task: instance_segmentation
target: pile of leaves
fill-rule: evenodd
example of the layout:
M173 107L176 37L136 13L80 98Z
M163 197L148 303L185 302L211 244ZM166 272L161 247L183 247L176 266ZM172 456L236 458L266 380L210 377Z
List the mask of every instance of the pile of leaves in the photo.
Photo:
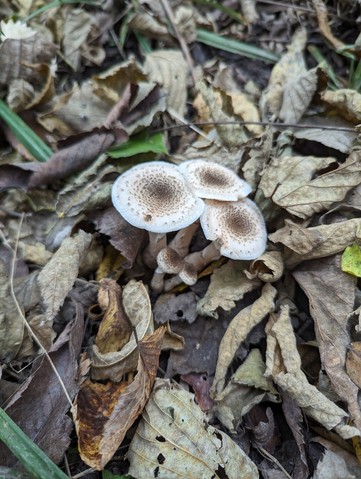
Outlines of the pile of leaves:
M49 457L72 477L199 478L351 478L360 476L361 411L358 400L361 377L360 295L357 280L360 274L361 151L357 126L361 121L361 81L360 40L356 20L361 7L338 0L336 9L328 11L322 0L284 5L279 2L227 2L175 1L93 2L40 2L0 2L1 21L0 68L2 132L0 142L0 396L2 409ZM219 260L203 270L194 286L181 285L160 295L148 288L154 271L143 260L148 235L126 222L111 205L110 192L115 179L134 164L160 159L178 164L189 159L211 160L234 170L253 187L252 197L264 215L269 235L267 251L254 261ZM14 455L1 443L0 462L2 477L27 477ZM191 250L198 251L208 243L200 230L193 235Z

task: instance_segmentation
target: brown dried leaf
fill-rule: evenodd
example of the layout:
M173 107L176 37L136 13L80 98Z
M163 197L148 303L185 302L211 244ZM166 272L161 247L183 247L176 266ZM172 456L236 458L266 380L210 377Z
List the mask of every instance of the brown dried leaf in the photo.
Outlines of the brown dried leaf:
M361 341L355 341L350 344L350 349L348 349L346 357L346 370L348 375L355 384L361 389Z
M109 379L114 382L119 382L124 375L135 370L138 362L139 353L137 345L137 341L133 333L128 341L120 351L101 353L96 345L93 346L92 368L91 373L93 379L100 380ZM126 314L136 331L138 340L142 340L142 338L154 330L150 300L146 289L142 282L132 280L127 283L123 289L123 307Z
M283 243L290 251L286 251L285 259L285 263L290 265L304 260L320 258L333 255L342 251L358 239L360 235L361 219L352 219L328 225L323 225L307 228L301 225L296 224L289 220L285 220L285 226L268 236L273 243Z
M59 179L65 178L73 173L78 172L87 166L99 155L110 147L116 140L116 136L114 132L100 132L94 132L84 137L71 146L64 148L53 154L49 160L41 165L37 172L32 175L29 182L29 187L35 187L52 182ZM117 132L119 143L127 140L127 136L123 129Z
M45 310L46 321L52 321L62 305L65 298L71 289L78 275L79 267L88 249L92 239L92 235L80 230L78 234L73 237L66 238L51 259L39 274L38 279Z
M219 347L217 367L212 388L212 394L216 401L224 389L227 370L230 365L239 346L246 340L247 336L253 327L260 323L274 308L274 302L277 291L270 283L266 283L262 290L261 296L252 304L241 310L232 320L227 329L225 334L222 339Z
M161 479L177 479L181 477L189 479L209 479L217 477L226 477L230 479L239 479L242 470L242 479L255 479L259 477L256 466L228 435L208 424L206 418L200 409L195 403L193 394L179 389L165 380L157 380L152 394L147 404L141 420L131 443L127 456L130 462L129 472L133 477L146 478L155 476Z
M24 325L23 318L18 310L15 302L11 294L11 285L8 271L2 259L0 257L0 341L1 361L7 363L12 361L17 355L22 343L24 335Z
M195 394L195 398L198 405L202 411L207 411L212 409L213 403L210 397L210 389L212 381L211 377L204 373L191 373L187 374L181 375L180 379L190 385Z
M312 3L317 15L317 18L320 30L323 35L332 45L336 49L341 49L346 46L343 42L334 37L332 33L329 25L327 8L323 0L312 0Z
M103 318L101 322L95 339L95 343L100 353L104 354L121 350L129 340L132 331L132 327L130 321L125 312L122 303L122 292L120 287L114 280L105 278L99 282L100 288L98 294L99 305L105 310Z
M103 234L109 236L109 242L125 257L125 259L121 266L126 269L131 268L137 256L145 236L145 231L131 225L119 214L115 208L111 207L107 209L95 214L92 219L97 229Z
M284 269L284 265L282 256L280 252L276 251L267 251L257 259L251 262L249 269L245 271L245 275L250 279L257 278L264 282L268 282L272 283L278 281L283 275Z
M306 294L310 303L310 311L315 323L315 330L322 363L336 391L342 400L347 404L350 415L357 428L361 431L361 413L358 401L358 388L349 377L345 370L346 354L350 344L350 337L347 324L349 314L353 311L356 291L356 278L341 271L339 257L332 257L323 260L310 262L293 273L294 277Z
M84 318L84 311L81 304L77 302L74 322L70 321L51 348L49 354L52 365L44 355L38 357L32 366L30 374L26 381L19 387L7 405L6 412L37 445L56 463L61 462L70 445L70 435L74 426L68 415L70 405L63 388L65 388L71 402L78 390L78 366L77 361L80 353L83 336ZM13 467L16 462L15 457L8 452L4 445L0 443L0 456L2 460L2 466ZM53 367L54 366L59 375L55 374Z
M32 171L28 171L14 165L0 165L0 191L4 189L13 188L21 188L25 189L32 174Z
M349 89L339 89L335 91L326 90L322 93L321 98L331 109L336 109L341 116L347 120L358 124L361 120L361 94L355 90Z
M176 50L156 50L146 56L144 67L146 73L151 81L157 83L161 86L166 97L167 108L171 115L173 110L179 116L183 118L186 111L187 89L188 67L181 52Z
M197 308L198 314L215 318L218 318L217 308L221 308L227 312L234 308L235 302L243 298L245 294L252 291L260 286L260 282L257 278L253 279L248 279L244 271L245 267L245 263L238 261L234 261L230 260L224 265L214 271L211 277L211 281L207 291L203 298L198 301Z
M138 343L139 355L137 374L132 382L128 382L117 384L110 382L106 384L96 383L87 380L80 389L72 410L78 437L80 454L85 463L101 471L112 457L123 440L127 431L141 413L149 397L157 371L162 342L166 327L161 327L153 333L145 337Z

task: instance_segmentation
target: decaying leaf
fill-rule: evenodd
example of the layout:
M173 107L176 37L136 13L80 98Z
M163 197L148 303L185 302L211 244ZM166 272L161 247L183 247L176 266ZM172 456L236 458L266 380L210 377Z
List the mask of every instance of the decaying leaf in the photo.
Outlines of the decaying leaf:
M315 330L322 363L338 395L348 406L349 413L355 425L361 432L361 413L358 401L358 388L346 373L345 368L346 354L350 344L350 335L347 324L349 315L353 310L356 291L356 278L343 272L340 267L340 258L336 256L316 261L309 262L293 273L295 278L309 299L310 305L310 311L315 323Z
M45 313L46 321L52 321L62 305L65 298L71 289L78 275L79 267L81 262L89 247L93 235L81 231L73 237L66 238L51 259L39 274L38 280L45 309Z
M225 334L222 339L219 347L217 367L212 387L212 391L213 397L217 400L224 388L227 370L231 363L238 348L242 342L246 340L247 336L253 327L260 323L274 308L274 303L277 291L270 283L266 283L262 290L261 296L252 304L241 310L232 320L227 329Z
M359 123L361 120L361 94L355 90L349 89L339 89L335 91L326 90L322 93L321 97L324 102L332 109L336 109L342 117L354 123Z
M0 341L1 361L7 363L12 361L16 356L21 346L24 335L24 322L22 316L18 310L11 293L11 286L9 274L2 259L0 259Z
M92 382L88 380L82 385L72 409L76 427L80 454L85 463L101 471L113 456L123 440L127 431L141 413L149 397L157 371L159 358L165 327L161 327L153 333L143 338L138 344L139 356L136 375L133 381L125 381L118 384L111 382L105 384Z
M361 341L355 341L350 344L350 349L348 349L346 359L346 370L348 375L357 386L361 388Z
M281 253L277 251L266 251L265 253L251 263L248 270L245 271L245 275L250 279L257 278L264 282L268 282L272 283L278 281L282 276L284 271L284 267L283 260Z
M321 225L307 228L301 225L296 224L289 220L285 220L285 226L273 233L269 235L269 239L275 243L282 243L291 251L285 255L285 260L287 264L293 264L304 260L320 258L333 255L342 251L348 246L359 239L359 233L361 225L361 219L353 219L328 225Z
M230 311L235 306L235 302L243 298L245 294L255 289L260 286L260 282L257 278L253 279L248 279L244 271L245 267L245 263L238 261L228 261L227 263L214 271L211 277L211 282L206 293L203 298L198 301L197 308L198 314L215 318L219 317L217 311L219 307L226 311Z
M101 354L119 351L127 344L132 331L132 326L128 317L127 317L122 304L122 294L120 286L114 280L105 278L100 281L100 287L98 295L99 306L104 310L104 315L99 327L95 340L95 344Z
M329 208L333 203L342 201L348 192L361 182L361 150L354 150L350 155L347 160L335 169L336 161L332 158L325 158L301 156L274 158L267 167L262 177L260 186L266 197L271 197L274 202L285 209L290 213L304 219L309 217L315 213ZM332 170L315 177L318 172L327 168Z
M253 408L257 404L263 401L279 402L277 390L274 387L272 381L264 376L265 368L261 353L258 349L252 349L243 363L231 377L228 383L222 392L218 394L215 406L215 411L218 418L227 429L235 433L243 416Z
M332 34L331 29L329 24L327 8L323 0L312 0L312 3L317 15L318 24L321 32L328 41L332 44L335 49L340 49L345 46L343 42L339 40Z
M136 369L139 358L139 352L134 332L128 341L120 351L114 351L102 353L96 344L93 347L92 367L91 372L92 378L96 380L105 380L109 379L114 382L119 382L125 374L132 372ZM123 287L123 305L124 311L136 331L138 341L142 340L145 336L153 332L154 328L150 300L146 289L142 282L131 280Z
M148 477L155 477L167 479L206 479L226 477L230 479L254 479L259 477L256 466L236 444L224 433L207 424L206 418L195 402L194 395L184 390L179 389L168 381L157 379L152 394L148 402L131 444L127 455L130 463L129 473L135 477L143 478Z
M181 52L176 50L156 50L146 56L144 69L150 80L162 86L166 99L167 108L170 113L175 112L183 119L186 111L187 87L186 87L188 72L188 67Z
M320 423L328 430L334 429L345 439L361 434L357 428L346 425L346 419L348 414L325 396L314 386L308 382L306 376L301 369L301 360L297 349L295 336L291 325L288 306L281 306L279 315L274 314L268 324L266 329L267 335L266 370L265 375L273 378L276 384L284 390L304 411L308 415ZM349 387L347 392L351 393Z

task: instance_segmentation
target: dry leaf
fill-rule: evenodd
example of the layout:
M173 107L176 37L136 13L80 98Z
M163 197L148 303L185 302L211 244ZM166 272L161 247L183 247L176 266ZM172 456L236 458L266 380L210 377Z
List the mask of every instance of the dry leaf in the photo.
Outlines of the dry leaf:
M230 365L239 346L246 340L247 336L253 327L260 323L274 308L274 302L277 291L270 283L266 283L262 290L261 296L250 305L240 311L232 320L227 329L225 334L222 339L219 347L217 367L212 387L212 395L217 401L224 388L227 370Z
M11 294L11 286L9 274L2 259L0 259L0 341L1 361L8 363L12 361L16 356L21 346L24 335L24 325L23 318L18 310L15 302Z
M235 302L243 298L245 294L257 288L260 284L259 279L248 279L244 271L245 267L245 263L231 260L224 265L214 271L211 277L211 281L207 291L203 298L198 301L197 308L198 314L215 318L218 318L217 310L219 307L228 312L235 307Z
M350 349L348 349L346 357L346 370L348 375L355 384L361 389L361 341L355 341L350 344Z
M100 307L105 310L104 315L99 327L95 340L95 344L101 354L104 354L121 350L127 343L130 337L132 330L132 325L124 310L122 303L122 294L120 286L112 279L104 278L99 283L100 288L98 294L98 299Z
M77 235L65 239L60 247L39 274L38 281L45 309L45 313L46 321L52 321L59 310L77 278L80 264L90 245L92 239L92 235L80 230Z
M323 0L312 0L312 3L317 15L317 18L320 30L323 35L332 45L336 49L341 49L345 47L345 44L341 41L334 37L332 33L329 25L327 8Z
M359 238L361 223L361 219L352 219L328 225L323 225L307 228L301 225L296 224L289 220L285 220L285 226L268 236L273 243L283 243L289 250L285 256L285 263L290 265L304 260L320 258L333 255L343 250Z
M310 217L315 213L329 208L333 203L342 201L348 192L361 182L361 149L353 151L344 163L337 168L317 176L317 172L323 169L330 168L337 164L334 158L325 158L301 156L273 158L263 174L260 186L266 197L271 197L276 204L284 208L290 213L304 219Z
M139 357L137 369L137 374L132 382L127 381L117 384L110 382L105 384L92 382L88 380L82 385L72 409L78 438L78 444L80 455L86 464L98 470L102 470L111 459L123 440L128 430L141 413L149 397L158 367L158 363L165 327L161 327L152 334L145 337L138 343Z
M166 97L167 110L171 113L176 112L182 119L186 112L187 88L188 67L181 52L176 50L156 50L145 57L144 69L150 80L160 85Z
M284 272L284 268L283 259L281 253L277 251L266 251L265 253L255 260L250 263L249 270L245 270L245 275L250 279L257 278L264 282L268 282L272 283L278 281L282 277Z
M215 406L215 410L217 417L226 428L235 434L243 417L247 413L257 404L263 401L279 402L277 390L274 387L272 381L264 376L265 368L261 353L258 349L251 349L249 354L242 364L232 376L223 391L217 396L217 400Z
M120 351L101 353L96 344L93 347L92 367L91 372L92 378L96 380L104 380L109 379L114 382L119 382L124 375L135 370L138 362L139 353L136 339L133 333L128 341ZM138 341L142 340L144 336L153 332L154 328L150 300L146 289L142 282L132 280L123 287L123 306L125 313L136 331Z
M322 457L319 461L312 477L312 479L327 479L334 478L357 479L359 473L359 466L358 469L358 474L355 476L355 470L354 466L348 467L350 466L349 462L344 459L340 453L333 452L327 448Z
M348 315L353 311L356 291L356 278L341 271L339 257L332 257L322 260L310 262L293 273L295 278L309 299L310 307L310 312L314 320L316 336L322 363L330 379L335 390L340 397L348 406L349 414L357 427L361 432L361 412L358 403L358 388L349 377L345 370L346 354L350 344L350 336L348 326Z
M241 474L242 479L255 479L259 477L256 466L236 444L224 433L207 424L206 418L194 400L194 395L171 385L169 381L163 380L157 380L152 394L148 402L129 449L127 456L130 463L129 473L133 476L139 478L147 478L154 477L168 479L207 479L225 477L229 479L239 479Z
M331 91L327 90L322 93L321 98L331 109L336 109L341 116L346 119L354 123L359 123L361 120L361 94L355 90L349 89L339 89L335 91Z

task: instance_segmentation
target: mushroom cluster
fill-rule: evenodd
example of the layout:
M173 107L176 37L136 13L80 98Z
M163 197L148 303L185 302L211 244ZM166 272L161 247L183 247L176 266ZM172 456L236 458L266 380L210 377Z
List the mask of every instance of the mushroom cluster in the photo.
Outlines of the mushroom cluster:
M267 234L263 217L256 204L246 197L252 190L250 185L229 169L216 163L202 160L193 160L184 162L178 166L161 161L140 164L123 173L115 182L112 189L112 202L119 213L132 225L147 230L149 234L149 243L144 253L144 262L155 271L150 286L156 291L169 290L182 282L188 285L196 284L198 273L211 262L223 256L238 260L251 260L260 256L266 248ZM210 242L203 250L189 253L189 246L200 222L205 236ZM177 232L168 245L167 233ZM174 275L166 280L165 275Z

